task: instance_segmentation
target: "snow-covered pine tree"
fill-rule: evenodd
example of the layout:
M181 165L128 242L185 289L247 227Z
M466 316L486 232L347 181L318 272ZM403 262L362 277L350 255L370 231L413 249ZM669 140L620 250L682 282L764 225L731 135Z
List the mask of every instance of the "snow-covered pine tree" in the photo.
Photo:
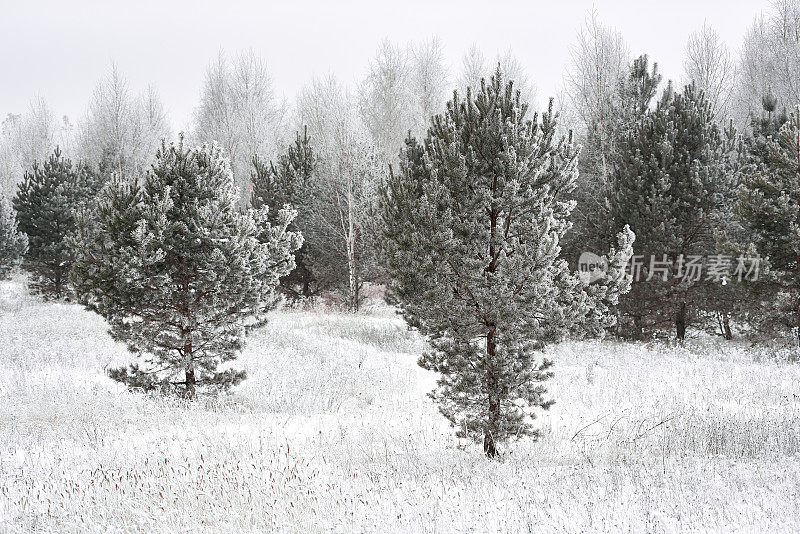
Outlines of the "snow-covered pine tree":
M274 291L279 279L293 268L293 253L301 244L301 235L287 230L295 212L283 209L272 225L267 221L267 209L237 212L233 177L228 162L217 147L184 148L183 139L177 144L162 143L152 170L140 181L114 181L102 189L93 225L83 225L74 243L78 253L72 276L79 296L86 307L97 312L111 324L110 334L139 356L138 361L127 368L110 370L110 376L134 388L172 390L192 398L199 386L224 390L242 381L246 372L218 366L232 361L243 346L247 321L260 320L274 303Z
M647 112L662 78L655 63L650 66L647 54L633 61L625 75L611 84L614 91L603 99L598 95L591 114L588 108L581 113L586 121L584 134L580 140L582 147L579 159L579 175L575 189L571 195L577 204L571 215L573 227L566 235L562 246L566 257L576 262L583 251L603 251L612 244L616 233L609 211L610 207L607 199L611 188L612 165L620 142L636 125Z
M800 348L800 226L798 222L800 215L800 107L798 107L780 129L776 137L767 141L768 153L768 162L743 175L738 190L738 200L735 210L745 228L749 231L754 248L768 263L768 269L763 269L757 282L759 308L748 316L752 325L769 334L782 334L793 333Z
M608 199L612 219L616 225L629 224L637 236L636 253L642 256L643 279L634 280L631 292L620 301L620 312L633 319L637 335L649 327L656 328L674 325L678 339L682 340L702 294L695 290L698 286L681 266L692 256L705 256L715 253L714 227L715 215L722 208L733 186L733 177L726 172L728 145L724 134L714 119L711 109L702 92L698 92L693 85L687 85L682 93L675 94L669 85L656 108L642 117L636 126L620 142L613 164L612 182Z
M408 323L429 338L431 349L420 358L420 366L440 373L438 387L432 394L444 416L459 430L457 435L483 441L484 452L491 457L498 455L498 446L509 438L537 434L533 424L535 409L551 406L542 382L550 378L552 362L543 355L544 346L561 340L570 331L597 334L614 321L607 308L630 284L623 273L632 250L633 235L627 228L619 236L619 249L610 255L608 275L594 285L571 271L560 255L559 241L569 227L568 217L574 204L562 198L575 184L578 151L568 139L555 140L556 117L551 108L539 119L527 119L527 107L511 82L505 85L499 68L489 83L484 80L475 98L468 88L466 100L455 94L445 114L434 117L423 146L409 139L398 174L393 172L382 193L386 254L394 290Z
M10 203L4 197L0 196L0 280L5 280L14 268L18 266L27 249L28 243L27 235L19 231L14 211Z
M746 232L735 214L737 191L736 185L743 170L748 168L748 152L743 138L735 128L733 120L730 120L723 133L725 158L721 162L727 185L721 192L720 205L712 212L710 225L713 229L715 257L729 256L732 262L730 273L721 280L706 280L698 286L697 308L701 311L702 325L712 333L719 334L727 340L733 339L732 321L744 321L753 305L759 300L753 291L753 284L749 277L737 275L738 257L755 256L731 242L730 237L738 238Z
M315 277L310 269L308 231L303 231L308 224L310 205L316 171L317 160L306 127L302 135L298 131L294 143L288 147L287 152L278 156L276 164L266 162L257 157L253 157L252 188L251 206L255 208L269 207L269 223L276 224L280 215L280 210L287 204L297 211L297 216L288 228L291 231L301 231L304 237L304 244L294 255L296 267L288 274L281 279L280 286L285 293L293 297L311 297L317 292Z
M58 147L42 165L35 161L31 170L26 172L13 201L19 229L28 236L28 249L23 260L23 268L31 273L30 287L46 298L68 298L70 291L68 280L75 254L66 241L76 230L76 213L85 207L97 192L98 180L86 164L73 165L72 161L64 156Z
M754 113L750 119L750 127L744 137L744 141L748 158L748 164L752 167L752 171L756 170L762 165L770 165L769 151L769 141L776 138L780 129L789 119L786 110L777 111L777 98L768 91L762 96L762 113L758 115Z

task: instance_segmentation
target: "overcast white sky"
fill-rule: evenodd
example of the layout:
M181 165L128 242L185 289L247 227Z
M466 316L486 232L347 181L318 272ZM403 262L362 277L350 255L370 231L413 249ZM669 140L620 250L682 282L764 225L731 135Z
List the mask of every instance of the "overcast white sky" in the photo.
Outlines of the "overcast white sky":
M338 1L140 0L119 1L83 0L40 1L32 0L0 0L0 118L9 112L22 112L35 94L43 96L58 115L67 115L74 121L83 115L94 86L115 60L135 92L151 83L158 88L176 130L187 128L196 105L206 66L221 49L232 54L251 47L268 62L278 91L293 103L295 93L316 74L333 73L353 86L361 79L382 37L401 43L437 35L441 38L453 73L459 69L461 55L474 42L490 57L511 47L528 71L541 99L557 93L569 62L569 51L588 12L595 6L601 21L622 31L633 54L647 53L660 64L665 77L680 79L685 40L706 21L717 29L736 55L744 33L757 13L767 8L769 0L676 0L652 2L640 0L457 1Z

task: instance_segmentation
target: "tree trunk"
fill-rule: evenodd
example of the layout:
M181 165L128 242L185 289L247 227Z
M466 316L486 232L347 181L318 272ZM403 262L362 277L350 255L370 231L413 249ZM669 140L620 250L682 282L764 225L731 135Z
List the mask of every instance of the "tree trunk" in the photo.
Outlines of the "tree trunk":
M195 398L196 394L196 380L193 365L191 365L186 368L185 373L185 394L187 398L191 399Z
M358 313L360 306L360 279L356 273L356 281L354 289L353 302L353 310Z
M311 282L311 274L305 262L298 261L299 265L301 269L301 275L302 285L301 294L305 299L311 296L310 284Z
M350 302L348 303L349 311L356 312L359 310L360 302L360 285L361 287L360 273L359 256L356 250L356 242L359 237L359 232L356 230L350 246L348 250L349 276L349 298Z
M797 312L797 332L798 348L796 352L795 351L794 361L800 360L800 355L797 354L800 353L800 299L798 299L796 314Z
M485 431L483 449L488 458L495 458L498 454L495 438L500 416L500 401L497 389L498 389L497 379L493 371L496 350L495 331L493 325L487 334L486 356L489 363L488 368L487 384L488 394L488 416L487 427Z
M686 303L682 302L676 315L675 323L677 339L682 343L685 339L686 325Z
M196 381L193 357L193 350L191 340L186 340L184 347L184 357L187 363L185 370L185 396L190 399L196 398Z
M61 266L56 266L54 273L54 291L57 298L60 299L63 297L63 272Z
M728 312L723 312L723 334L725 340L732 340L733 337L730 325L730 317Z
M483 446L484 452L486 456L493 459L497 457L498 453L495 442L494 438L491 433L487 431L485 434Z

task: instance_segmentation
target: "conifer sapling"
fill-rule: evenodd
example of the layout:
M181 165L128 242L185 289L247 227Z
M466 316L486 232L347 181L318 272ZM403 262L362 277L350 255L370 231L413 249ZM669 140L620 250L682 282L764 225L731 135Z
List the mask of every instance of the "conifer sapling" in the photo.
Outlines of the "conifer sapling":
M606 258L606 275L594 283L569 270L566 260L560 258L559 241L570 226L568 219L573 203L564 199L576 181L578 152L569 139L556 139L556 117L551 108L539 118L527 118L527 107L511 82L504 84L500 69L474 98L468 88L466 100L455 94L445 113L434 117L423 146L409 139L399 172L392 174L383 192L382 205L387 260L395 291L407 321L427 336L431 349L420 358L420 365L441 374L433 396L444 414L458 430L458 435L483 441L484 452L491 457L498 455L498 445L510 438L537 434L533 421L536 409L551 406L543 382L551 376L551 363L542 350L571 332L598 335L615 320L607 309L631 284L625 274L634 236L627 228L618 236L620 247Z
M224 390L245 379L245 372L219 366L233 360L244 345L246 324L260 321L275 301L274 289L279 279L294 267L293 253L303 243L299 233L286 231L295 214L290 208L282 209L272 225L267 220L267 209L237 212L233 178L228 162L216 146L185 148L182 140L177 144L162 144L152 169L141 181L129 182L117 180L107 185L99 197L94 224L83 224L75 244L78 252L72 279L84 305L102 315L110 324L112 337L123 342L140 357L128 368L110 370L110 376L134 388L172 390L192 398L198 386Z
M74 258L74 254L67 241L76 231L76 214L86 207L96 193L98 179L84 163L75 165L56 148L53 154L43 163L34 162L32 169L26 172L12 203L16 211L19 230L28 236L28 249L23 260L23 267L31 274L30 287L45 298L64 298L70 295L69 276Z
M10 203L4 198L0 196L0 280L6 279L13 269L18 266L27 249L28 243L27 236L18 230L17 224L14 212Z

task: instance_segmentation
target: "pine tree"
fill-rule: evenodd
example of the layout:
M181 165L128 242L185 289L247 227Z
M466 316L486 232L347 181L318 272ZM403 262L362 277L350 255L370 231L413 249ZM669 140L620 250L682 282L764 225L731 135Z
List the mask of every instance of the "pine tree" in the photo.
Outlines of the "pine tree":
M183 139L177 144L162 144L152 170L141 181L114 181L104 188L98 201L94 224L84 225L74 243L78 251L73 276L78 295L88 309L96 311L110 323L112 336L139 355L138 361L127 368L110 370L109 376L134 388L172 390L193 398L199 385L223 391L245 378L245 372L217 367L234 359L243 346L246 325L261 321L274 302L274 291L279 279L293 268L293 254L303 239L296 233L287 231L295 212L283 209L270 225L266 208L237 213L233 178L228 162L217 147L184 148Z
M776 108L778 102L771 92L767 92L762 98L762 112L760 116L753 114L750 120L750 130L744 140L750 166L752 171L756 170L762 165L770 166L769 149L769 141L777 136L781 126L787 122L789 118L785 110L778 112Z
M19 232L14 212L11 205L4 197L0 197L0 280L5 280L14 268L18 266L23 256L27 250L28 242L27 236L23 233Z
M655 109L642 117L636 126L622 141L615 159L609 201L612 220L618 225L629 224L637 236L636 251L642 265L643 279L634 280L631 292L621 300L620 311L633 319L637 335L649 327L658 329L673 323L678 340L684 339L687 326L697 312L699 292L695 289L699 286L684 265L693 256L705 257L715 252L714 227L715 216L725 205L726 196L733 187L732 179L725 171L728 148L725 137L714 119L711 109L702 92L689 85L679 95L673 92L670 83Z
M253 191L251 204L254 208L269 207L269 223L276 224L281 209L287 204L297 211L297 216L288 228L292 232L304 230L308 226L309 210L316 172L317 159L314 153L306 127L302 137L298 131L294 143L288 147L288 151L277 158L277 165L271 162L267 164L256 156L253 160L252 187ZM310 267L308 232L304 231L304 244L294 255L296 267L291 272L281 279L280 287L285 293L294 297L311 297L318 291L316 281Z
M590 285L559 258L559 241L569 227L568 217L573 205L562 197L574 186L578 150L567 140L555 141L556 116L551 108L540 118L527 119L527 107L511 82L504 84L499 69L489 83L484 80L474 99L469 88L463 101L455 94L445 114L434 117L423 146L409 139L398 173L391 175L381 196L386 252L394 292L400 301L405 319L429 339L431 349L420 358L420 366L440 373L437 389L432 394L444 416L459 430L457 435L483 441L484 452L491 457L498 455L498 446L509 438L537 434L532 422L536 408L547 408L552 404L542 383L552 375L552 362L543 356L542 348L563 338L570 330L598 334L614 321L607 308L628 285L623 269L630 255L633 236L628 229L619 236L620 248L610 256L608 274L600 283Z
M800 136L800 108L798 108L781 127L776 137L767 140L768 158L765 163L744 173L738 189L738 200L735 211L744 227L748 230L753 248L767 263L754 287L759 296L757 309L749 314L750 322L761 331L771 334L784 334L793 332L800 347L800 222Z
M755 256L741 247L732 245L729 236L742 236L743 229L735 214L736 194L740 173L748 166L748 156L744 140L733 124L731 119L723 133L724 147L722 151L724 155L720 163L723 169L723 175L727 177L726 185L721 192L719 205L711 214L711 221L709 225L713 230L713 258L730 258L729 272L724 274L718 273L719 279L703 280L695 286L697 307L699 311L699 324L711 333L720 335L727 340L733 339L732 321L743 322L746 318L748 308L754 303L750 277L745 277L743 273L737 273L740 259ZM709 260L707 267L711 268L713 260Z
M75 165L56 148L53 154L42 164L34 162L32 169L26 173L13 200L13 204L16 211L19 230L28 236L28 249L23 261L23 267L32 274L30 284L32 289L47 298L66 298L70 293L68 279L74 258L74 253L66 241L76 230L76 214L88 204L96 193L98 182L96 177L85 163Z
M602 106L597 105L598 111L603 110L602 116L587 118L590 122L581 140L582 148L579 158L579 176L576 187L571 196L576 201L576 207L572 214L573 230L565 235L563 247L567 257L576 261L584 250L597 252L607 248L612 244L616 232L612 223L608 198L612 182L611 176L613 164L623 138L630 132L647 112L661 80L656 63L651 67L647 55L642 55L631 64L626 76L616 82L616 90Z

